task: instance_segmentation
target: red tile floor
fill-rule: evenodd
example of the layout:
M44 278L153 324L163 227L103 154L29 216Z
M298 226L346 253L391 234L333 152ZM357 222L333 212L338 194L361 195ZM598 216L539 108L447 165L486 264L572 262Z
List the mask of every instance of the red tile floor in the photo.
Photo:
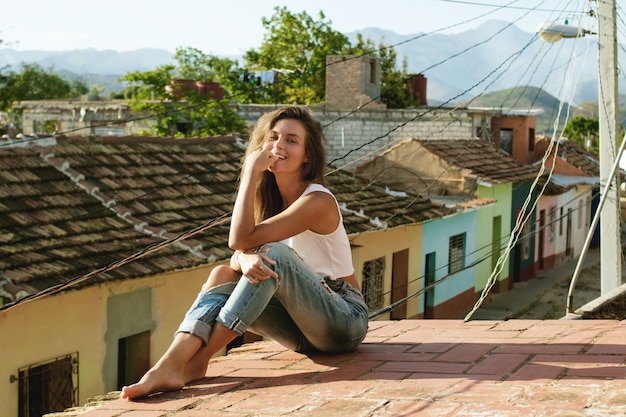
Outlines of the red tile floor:
M124 417L303 416L353 417L358 416L569 416L607 416L626 415L626 321L597 320L509 321L404 320L371 322L368 337L358 350L349 354L307 356L289 351L275 343L263 341L248 344L212 361L207 371L207 377L184 389L133 401L118 399L116 392L108 395L116 398L81 410L81 417Z

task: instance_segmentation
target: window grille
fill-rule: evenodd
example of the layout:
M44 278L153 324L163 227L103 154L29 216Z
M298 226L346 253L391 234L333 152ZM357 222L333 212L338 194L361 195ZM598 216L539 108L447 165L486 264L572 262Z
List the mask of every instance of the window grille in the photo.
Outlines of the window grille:
M377 310L383 308L384 304L384 282L385 258L381 257L370 261L364 262L363 267L363 294L368 306L369 310Z
M550 206L549 217L549 240L550 242L554 241L555 237L556 225L556 206L552 206L551 208Z
M45 414L64 411L65 409L78 406L78 351L55 359L18 369L18 378L11 374L10 383L19 381L18 417L39 417Z
M448 270L449 274L451 274L461 270L464 268L465 233L450 236L449 241L449 252L448 257L449 261Z

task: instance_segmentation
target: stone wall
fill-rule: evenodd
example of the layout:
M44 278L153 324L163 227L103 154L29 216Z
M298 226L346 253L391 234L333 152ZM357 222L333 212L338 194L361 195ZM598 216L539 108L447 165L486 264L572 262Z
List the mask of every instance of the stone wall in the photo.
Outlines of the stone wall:
M309 106L324 126L326 140L327 160L337 167L350 170L376 156L405 139L413 138L422 139L456 139L473 138L481 124L491 119L486 111L463 109L425 108L403 110L393 109L361 109L357 111L337 110L329 109L322 106ZM239 112L251 127L262 114L274 110L276 106L256 105L239 106Z
M345 110L333 109L321 106L309 106L324 126L326 137L327 160L337 167L350 170L376 156L403 140L411 138L424 139L461 139L474 137L481 126L491 120L491 115L487 111L463 108L435 108L421 107L414 109L363 108L358 110ZM126 101L35 101L22 104L23 112L23 134L30 135L43 132L35 128L50 120L58 125L57 131L67 135L115 135L122 136L137 135L144 131L149 131L156 120L147 114L131 112ZM278 107L274 105L237 105L238 112L247 121L249 126L253 126L261 115Z
M366 56L326 56L326 107L336 109L349 109L365 107L374 108L385 108L380 99L381 91L381 67L378 59Z
M110 135L136 135L144 131L149 131L154 122L154 118L150 118L150 113L146 112L141 113L132 112L126 100L61 100L57 101L47 100L18 103L15 107L23 109L22 122L22 134L29 135L54 132L47 130L43 127L53 128L58 134L87 136L93 134L105 136Z

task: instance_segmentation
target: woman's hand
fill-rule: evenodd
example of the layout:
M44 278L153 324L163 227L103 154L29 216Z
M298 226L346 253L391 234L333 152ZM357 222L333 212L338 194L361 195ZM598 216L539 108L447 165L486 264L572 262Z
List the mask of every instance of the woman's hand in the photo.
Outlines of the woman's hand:
M248 279L252 284L256 284L261 281L271 278L277 278L278 274L267 265L274 265L277 263L263 252L258 252L246 253L248 252L237 251L235 255L236 257L236 261L244 277Z
M247 156L246 161L246 167L251 170L257 172L261 172L267 170L276 160L276 156L269 150L262 149L258 149Z

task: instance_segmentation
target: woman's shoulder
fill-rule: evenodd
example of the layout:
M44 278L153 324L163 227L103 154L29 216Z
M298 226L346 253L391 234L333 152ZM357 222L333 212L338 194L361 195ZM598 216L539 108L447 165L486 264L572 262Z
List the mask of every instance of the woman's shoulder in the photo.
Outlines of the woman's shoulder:
M302 195L306 195L315 192L323 192L332 195L334 194L327 188L324 185L316 183L312 183L307 186L307 187Z

